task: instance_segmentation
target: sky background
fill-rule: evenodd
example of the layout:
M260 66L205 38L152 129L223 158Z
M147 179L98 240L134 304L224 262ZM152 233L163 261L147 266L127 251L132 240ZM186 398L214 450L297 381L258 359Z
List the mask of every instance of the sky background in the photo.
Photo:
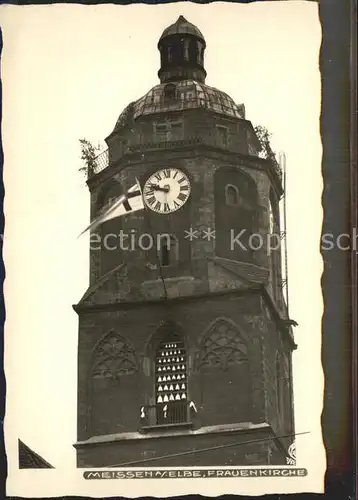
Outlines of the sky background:
M71 306L80 300L88 285L88 236L77 239L78 233L89 223L89 195L84 176L78 171L81 166L79 140L84 137L97 143L111 132L120 113L128 103L139 98L158 82L159 56L157 43L162 31L182 14L202 31L207 43L205 66L208 74L206 83L222 90L246 106L246 116L252 123L266 126L272 134L272 149L285 152L287 159L287 215L290 316L300 324L294 331L298 350L293 354L296 433L309 431L308 435L297 437L297 465L309 468L309 477L300 481L305 491L319 491L322 486L325 458L321 440L320 417L322 407L323 375L320 358L322 302L320 279L323 268L319 245L322 217L321 141L319 131L320 97L319 55L321 33L316 2L259 2L248 5L217 3L202 5L179 3L160 6L78 6L0 7L4 44L2 67L4 110L2 127L5 161L4 169L6 226L4 248L6 268L5 294L6 300L5 364L7 383L6 445L9 458L9 494L28 495L29 484L39 489L36 494L85 494L87 485L80 482L75 462L77 377L76 373L78 318ZM57 468L40 477L33 471L17 471L17 441L18 437ZM296 491L297 483L287 482L282 486L287 491ZM210 483L210 494L219 494L221 486ZM272 481L263 491L277 488ZM66 485L63 479L64 472L70 475ZM202 492L206 491L199 480L197 488Z

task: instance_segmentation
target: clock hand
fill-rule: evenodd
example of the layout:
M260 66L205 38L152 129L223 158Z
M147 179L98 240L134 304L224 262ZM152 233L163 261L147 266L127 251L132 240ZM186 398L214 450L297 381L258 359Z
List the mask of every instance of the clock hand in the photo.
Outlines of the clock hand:
M169 187L162 187L156 184L151 184L150 187L155 191L169 192Z

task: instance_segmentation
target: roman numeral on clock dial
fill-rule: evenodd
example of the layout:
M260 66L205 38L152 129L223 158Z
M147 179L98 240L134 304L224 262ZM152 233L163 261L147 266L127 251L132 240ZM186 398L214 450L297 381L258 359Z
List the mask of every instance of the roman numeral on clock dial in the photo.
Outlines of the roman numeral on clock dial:
M180 201L184 202L186 199L187 197L188 196L182 193L179 193L178 197L177 197Z
M151 205L155 205L153 204L157 201L156 200L155 196L149 196L151 197L147 198L147 202Z
M148 208L158 213L167 214L177 211L186 203L189 198L191 190L190 181L188 175L179 169L172 167L166 167L155 172L147 178L143 190L143 198L145 203Z

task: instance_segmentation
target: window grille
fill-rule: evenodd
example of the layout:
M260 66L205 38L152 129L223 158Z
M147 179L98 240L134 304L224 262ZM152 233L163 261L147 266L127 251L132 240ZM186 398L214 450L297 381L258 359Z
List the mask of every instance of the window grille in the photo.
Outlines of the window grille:
M156 410L157 424L170 424L187 422L187 371L186 354L183 340L175 335L171 335L159 344L156 353L156 363L155 379L156 388Z

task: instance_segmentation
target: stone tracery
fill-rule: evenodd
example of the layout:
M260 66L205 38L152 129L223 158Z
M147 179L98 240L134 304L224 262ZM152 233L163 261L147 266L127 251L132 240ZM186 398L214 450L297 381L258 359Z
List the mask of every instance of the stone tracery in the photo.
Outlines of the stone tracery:
M229 365L243 362L247 360L247 348L235 325L224 319L220 319L212 325L201 341L200 351L197 357L197 368L201 368L207 366L220 368L226 370Z
M111 378L115 380L124 375L131 375L137 371L137 362L134 350L125 338L115 332L109 332L102 340L97 347L94 355L94 359L92 367L92 377L97 378Z

